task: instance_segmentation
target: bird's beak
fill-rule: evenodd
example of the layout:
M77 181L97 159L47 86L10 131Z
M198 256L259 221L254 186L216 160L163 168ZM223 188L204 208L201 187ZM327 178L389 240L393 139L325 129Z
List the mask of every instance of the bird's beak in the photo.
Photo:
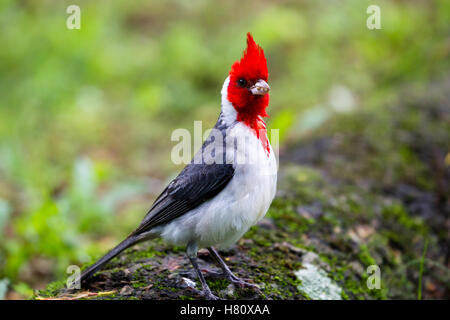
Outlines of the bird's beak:
M267 82L261 79L260 79L251 87L250 88L251 93L254 95L264 95L268 93L270 89L270 87L267 83Z

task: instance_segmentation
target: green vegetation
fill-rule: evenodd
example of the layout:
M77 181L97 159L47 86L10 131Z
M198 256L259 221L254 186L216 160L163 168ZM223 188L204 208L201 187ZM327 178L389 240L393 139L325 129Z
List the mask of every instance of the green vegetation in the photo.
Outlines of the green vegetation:
M169 161L172 146L170 135L175 128L193 129L193 120L203 120L203 129L213 126L219 112L219 91L232 63L242 54L246 31L251 31L268 56L271 91L268 128L280 129L281 147L280 192L268 214L275 228L253 227L238 246L257 266L246 272L237 261L230 264L243 274L264 285L263 293L270 298L309 298L298 292L299 281L292 273L302 267L302 254L273 244L286 242L304 251L317 253L326 272L343 288L342 297L349 299L387 298L448 297L450 278L445 266L448 244L445 222L450 156L448 120L448 73L450 65L448 40L449 0L425 1L288 1L261 4L257 1L155 1L147 2L118 0L106 2L76 1L81 8L81 30L68 30L65 25L67 1L24 1L0 0L0 190L0 282L9 283L6 298L30 298L34 289L44 289L38 296L56 296L65 282L47 283L65 278L68 264L87 265L133 230L166 182L181 168ZM111 262L118 272L138 261L146 266L131 273L131 287L147 298L175 297L175 280L163 280L169 274L150 270L169 253L180 258L183 248L169 248L157 240L144 251L133 249ZM382 290L367 290L365 268L375 262L382 267ZM372 3L381 6L381 30L366 29L366 7ZM211 278L211 287L226 294L227 283ZM132 298L117 291L98 298ZM193 293L187 289L176 297L189 299ZM152 289L143 290L148 284L147 278L154 280ZM251 294L234 292L234 298ZM425 239L429 239L428 250L424 249Z

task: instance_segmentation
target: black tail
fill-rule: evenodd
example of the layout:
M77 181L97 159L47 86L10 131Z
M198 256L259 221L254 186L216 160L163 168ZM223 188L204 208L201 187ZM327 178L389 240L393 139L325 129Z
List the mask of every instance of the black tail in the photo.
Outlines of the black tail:
M142 240L140 237L134 236L130 236L124 240L111 250L95 263L88 268L83 271L80 278L80 284L86 283L87 279L88 279L105 264L109 261L115 257L120 253L131 246Z

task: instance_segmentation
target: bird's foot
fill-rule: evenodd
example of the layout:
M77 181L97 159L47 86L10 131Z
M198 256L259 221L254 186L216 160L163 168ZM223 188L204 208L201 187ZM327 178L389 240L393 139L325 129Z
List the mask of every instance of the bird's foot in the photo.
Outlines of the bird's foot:
M194 296L199 298L202 297L206 299L207 300L220 300L222 299L212 293L208 286L202 288L202 290L196 289L194 285L193 287L188 287L189 290L194 293Z
M231 273L232 274L226 274L227 279L236 287L241 288L247 288L255 291L259 294L263 296L264 296L264 293L263 293L258 285L248 282L238 277Z
M259 291L260 291L260 289L258 285L248 282L233 275L227 277L232 284L237 287L242 288L246 288L253 289Z
M232 273L222 272L218 272L214 270L206 269L202 269L206 274L207 277L214 278L225 278L229 280L235 287L242 288L247 288L252 289L259 292L260 293L262 293L258 285L248 282L236 276Z
M213 279L228 277L223 272L219 272L211 269L205 268L203 268L202 271L206 277L211 278L215 278Z
M206 300L220 300L220 298L216 296L208 289L203 289L200 293L201 295L205 297Z

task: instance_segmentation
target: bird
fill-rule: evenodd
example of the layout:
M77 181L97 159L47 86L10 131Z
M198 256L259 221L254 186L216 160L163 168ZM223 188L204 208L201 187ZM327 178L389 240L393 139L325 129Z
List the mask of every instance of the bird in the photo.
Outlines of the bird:
M79 280L82 285L88 283L90 278L110 260L126 249L138 243L161 237L170 244L186 247L186 254L191 263L202 286L201 295L208 300L219 299L211 291L198 265L197 254L199 248L206 248L222 270L222 274L235 286L259 289L257 285L243 280L234 274L219 255L218 250L227 249L235 243L254 225L265 216L276 193L278 167L274 151L268 139L266 124L263 118L268 117L266 110L269 104L268 67L264 52L249 31L246 38L246 46L240 59L234 62L223 84L221 92L221 110L215 126L193 158L167 186L156 199L138 227L129 236L92 265L82 271Z

